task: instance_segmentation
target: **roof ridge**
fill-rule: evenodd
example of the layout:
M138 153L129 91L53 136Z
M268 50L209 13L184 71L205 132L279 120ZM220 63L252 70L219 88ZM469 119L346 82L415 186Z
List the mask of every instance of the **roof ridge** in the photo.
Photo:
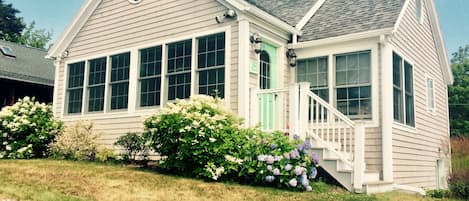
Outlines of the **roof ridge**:
M11 43L10 44L25 48L36 50L43 51L41 52L46 52L46 54L48 50L40 48L32 47L28 46L13 42L2 39L0 39L1 42Z

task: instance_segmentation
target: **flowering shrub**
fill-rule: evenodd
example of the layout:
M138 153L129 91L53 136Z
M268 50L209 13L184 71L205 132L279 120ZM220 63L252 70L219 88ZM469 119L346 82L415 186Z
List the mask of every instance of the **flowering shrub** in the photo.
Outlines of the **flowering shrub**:
M54 119L51 105L37 102L34 98L24 97L12 106L5 107L0 112L0 144L0 158L9 158L13 159L17 158L24 159L45 157L47 153L47 146L62 130L62 123Z
M190 101L186 100L177 100L176 103L170 103L164 110L149 118L144 122L146 133L149 137L152 149L166 157L160 166L165 170L182 174L187 174L203 178L218 180L224 175L232 174L236 172L239 166L229 162L229 160L238 161L241 146L245 140L242 136L236 135L240 122L230 110L225 108L221 100L207 96L193 96Z
M78 122L70 126L66 127L65 131L60 135L58 135L55 141L50 145L50 149L51 155L55 158L63 159L84 160L94 160L98 149L98 144L97 139L99 138L99 134L95 134L93 131L93 124L89 122L78 121Z
M293 140L285 136L281 133L263 133L259 131L253 131L257 133L252 136L251 140L244 147L245 160L242 168L240 174L248 177L251 182L292 189L311 191L312 189L310 182L317 176L317 163L318 159L315 154L310 153L311 143L300 141L296 135Z

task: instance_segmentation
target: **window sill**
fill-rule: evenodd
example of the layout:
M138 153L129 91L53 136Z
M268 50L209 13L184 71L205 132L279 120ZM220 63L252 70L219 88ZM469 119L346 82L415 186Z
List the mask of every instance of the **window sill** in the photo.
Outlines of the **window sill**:
M393 122L393 129L396 129L404 131L415 134L417 134L417 129L414 127L409 126L398 122Z

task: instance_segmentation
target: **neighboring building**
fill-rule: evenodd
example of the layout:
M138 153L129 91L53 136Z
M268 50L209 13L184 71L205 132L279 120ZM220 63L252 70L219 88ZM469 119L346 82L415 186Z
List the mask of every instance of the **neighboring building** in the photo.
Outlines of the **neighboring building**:
M261 123L265 130L280 129L313 141L315 148L311 150L321 156L320 165L349 191L369 193L399 189L421 192L425 189L445 188L450 166L447 87L453 80L441 33L433 0L248 0L201 0L195 1L177 0L87 0L70 26L50 50L48 56L55 59L56 71L54 106L55 115L68 123L84 119L93 121L98 131L106 133L102 139L102 144L111 146L117 137L131 131L142 131L142 120L177 98L189 98L191 94L217 94L250 125Z
M1 40L0 41L0 108L5 106L14 104L18 99L27 96L32 97L36 97L36 100L47 103L52 103L53 88L54 80L54 65L52 61L45 58L47 51L35 48L30 48L17 44Z

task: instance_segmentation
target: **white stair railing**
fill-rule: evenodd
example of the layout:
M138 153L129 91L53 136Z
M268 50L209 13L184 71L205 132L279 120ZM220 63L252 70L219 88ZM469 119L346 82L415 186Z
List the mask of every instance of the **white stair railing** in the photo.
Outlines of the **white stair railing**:
M364 161L365 138L364 137L364 127L357 124L338 110L333 106L312 92L311 92L309 83L297 83L286 89L277 89L261 90L251 89L251 108L250 125L254 126L260 123L262 128L268 131L279 130L300 136L303 139L311 138L320 144L324 145L327 150L333 153L344 163L353 169L353 186L356 191L360 191L362 187L365 168Z

